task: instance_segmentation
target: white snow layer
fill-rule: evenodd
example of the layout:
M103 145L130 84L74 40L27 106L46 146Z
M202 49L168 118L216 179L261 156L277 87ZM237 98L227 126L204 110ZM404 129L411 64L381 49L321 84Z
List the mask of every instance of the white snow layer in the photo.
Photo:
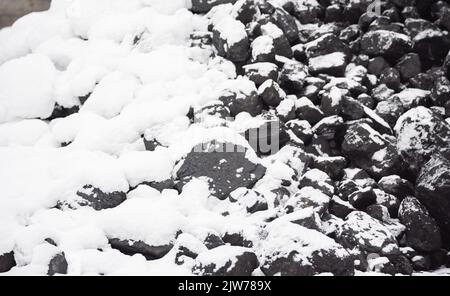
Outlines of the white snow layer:
M141 255L127 256L110 247L107 239L114 238L145 242L150 245L172 244L178 231L198 237L200 230L205 229L222 234L234 225L251 224L245 215L223 217L220 210L226 206L211 197L205 181L195 180L185 186L181 194L173 190L158 191L141 183L165 181L172 176L176 161L191 150L194 145L209 139L225 139L248 147L248 143L235 130L223 127L208 129L190 123L186 116L191 106L201 106L217 98L224 89L237 89L243 93L256 89L248 79L240 78L236 81L234 65L210 58L209 50L189 47L189 36L194 30L207 31L208 20L204 17L193 15L189 10L190 0L54 0L49 11L30 14L18 20L13 26L0 31L0 185L0 255L13 251L18 265L7 274L47 274L49 259L63 251L69 264L69 274L78 275L118 274L177 275L191 275L191 269L175 265L174 250L160 260L148 261ZM105 192L128 192L126 201L114 209L98 211L88 208L61 211L54 208L57 202L76 198L76 192L86 185L91 185ZM77 114L49 121L55 106L68 108L80 105L80 99L90 95ZM160 148L153 152L145 151L141 136L148 133L156 136L170 148ZM57 247L45 242L48 237L57 243ZM248 157L258 161L256 155L250 153Z

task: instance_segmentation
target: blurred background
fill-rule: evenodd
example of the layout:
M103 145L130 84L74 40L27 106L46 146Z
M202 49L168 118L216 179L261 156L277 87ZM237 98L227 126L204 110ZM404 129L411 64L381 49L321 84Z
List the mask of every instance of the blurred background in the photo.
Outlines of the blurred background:
M51 0L0 0L0 28L13 24L16 19L22 16L31 12L38 11L46 10L49 8Z

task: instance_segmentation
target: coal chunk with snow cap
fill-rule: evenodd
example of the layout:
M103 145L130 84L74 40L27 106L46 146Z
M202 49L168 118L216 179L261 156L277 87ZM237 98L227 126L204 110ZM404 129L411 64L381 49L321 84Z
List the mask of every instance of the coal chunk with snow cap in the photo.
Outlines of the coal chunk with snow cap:
M266 168L246 158L247 148L229 143L224 143L213 141L198 145L182 160L176 174L180 182L177 186L181 188L192 179L204 177L208 180L212 194L221 199L227 198L230 193L238 188L242 187L251 188L265 174Z
M205 276L250 276L254 270L259 266L258 259L252 250L247 248L234 246L221 246L216 248L199 254L196 260L196 262L192 270L194 274Z
M332 239L321 233L290 222L274 220L267 228L268 236L264 239L261 251L261 269L265 275L270 276L277 274L284 276L310 276L322 273L331 273L337 276L348 276L354 274L354 265L353 260L349 253Z
M233 62L243 62L247 60L249 53L250 45L247 34L245 30L245 26L240 22L236 20L230 16L224 18L213 27L213 43L219 55Z

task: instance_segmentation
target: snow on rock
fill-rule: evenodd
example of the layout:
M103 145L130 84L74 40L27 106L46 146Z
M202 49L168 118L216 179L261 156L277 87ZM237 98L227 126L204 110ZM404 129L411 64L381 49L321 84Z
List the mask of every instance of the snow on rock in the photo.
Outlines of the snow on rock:
M397 135L397 148L405 160L410 166L416 174L430 158L435 153L442 149L448 149L450 138L450 126L431 110L425 107L418 107L408 111L399 118L394 129Z
M350 250L360 252L380 254L395 254L399 252L399 248L396 240L390 231L377 220L371 217L366 213L358 211L354 211L347 216L344 223L339 226L336 235L337 235L336 240L345 247Z
M26 119L39 118L44 119L50 116L53 110L55 99L53 91L54 86L58 73L50 59L44 55L36 54L32 54L27 56L9 61L0 66L0 122L9 121L13 119Z
M317 231L308 229L296 224L286 221L280 221L276 220L269 224L266 230L267 236L262 243L261 252L261 269L265 275L271 276L275 275L288 276L299 276L314 275L322 273L331 273L335 275L352 275L354 271L353 261L349 253L332 239Z
M201 253L196 259L196 263L192 270L194 274L206 276L250 276L252 273L259 265L256 255L249 249L241 247L231 246L221 246L212 250Z

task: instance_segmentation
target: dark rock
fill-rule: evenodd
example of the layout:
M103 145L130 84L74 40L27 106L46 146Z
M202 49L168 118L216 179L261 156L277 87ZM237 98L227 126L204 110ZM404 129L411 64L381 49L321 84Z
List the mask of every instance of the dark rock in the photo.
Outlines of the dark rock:
M329 210L330 214L334 215L342 219L344 219L352 212L357 210L349 203L343 200L338 197L334 196L331 200L329 206Z
M369 206L377 202L377 197L375 193L372 188L368 187L365 187L367 188L357 190L351 194L348 198L351 205L355 208L359 210L363 210L367 208Z
M252 273L259 265L257 256L250 249L232 246L221 246L214 249L202 253L196 258L196 262L192 270L194 274L205 276L250 276Z
M406 35L390 31L380 30L375 31L371 31L362 36L361 43L360 41L362 53L366 54L373 57L378 56L383 56L388 60L392 62L396 61L399 58L412 49L412 43L410 38Z
M91 207L95 210L98 211L102 210L116 207L126 200L126 193L122 192L114 192L108 193L101 190L91 185L86 185L81 189L77 193L81 200L77 201L77 205L82 206L86 206Z
M240 21L244 24L246 24L250 23L258 12L258 11L254 2L254 0L237 0L233 7L233 11L236 15L236 19Z
M406 82L410 79L421 73L422 69L421 68L421 63L419 55L415 53L409 53L400 59L396 66L396 67L400 74L401 75L402 81Z
M308 98L304 97L301 97L296 103L296 112L297 116L299 119L308 121L312 126L316 124L325 117L322 111L311 102Z
M385 192L393 195L400 199L404 199L405 197L414 195L414 187L412 183L396 175L390 175L392 176L387 176L380 179L378 183L379 188Z
M320 233L289 222L278 222L275 220L272 225L269 225L268 234L262 247L261 269L265 275L270 276L277 274L284 276L309 276L327 272L337 276L354 275L354 266L352 258L344 248L325 235ZM312 237L317 238L312 241Z
M384 84L380 84L380 85L373 89L371 94L375 101L379 102L384 101L391 97L391 96L395 94L395 91L389 88L385 85Z
M176 248L175 262L177 265L181 265L185 264L187 260L191 260L196 259L199 253L203 252L208 250L204 244L197 238L189 234L184 233L179 235L175 248Z
M269 63L257 63L253 64L250 64L243 67L245 74L249 79L250 80L254 82L257 87L258 87L263 84L266 80L271 80L278 81L278 68L275 64Z
M350 51L347 45L341 40L333 34L325 34L319 38L306 44L306 53L308 58L313 58L337 52L343 53L347 56L349 55Z
M318 213L311 207L300 210L294 212L283 216L280 219L284 221L288 221L297 225L310 229L320 231L322 231L322 222ZM280 220L276 221L279 222Z
M47 270L47 275L52 276L59 274L67 274L68 268L68 263L65 256L64 252L61 252L52 257L52 258L49 263L48 272Z
M230 3L234 3L237 1L235 0L192 0L192 9L191 7L192 12L197 13L206 13L214 7L223 4Z
M273 39L273 41L275 52L276 55L281 56L288 58L292 58L293 54L290 44L287 38L281 29L273 23L269 22L269 23L262 25L260 28L262 35L269 36Z
M381 205L387 208L388 211L391 218L397 218L398 216L398 211L400 206L401 200L394 195L387 193L382 190L378 189L374 189L374 191L377 197L377 204Z
M351 25L343 29L340 33L339 38L343 41L348 43L357 39L360 35L360 33L361 33L358 25L354 24L355 25Z
M443 240L446 247L450 247L450 166L450 159L449 155L445 156L437 154L434 154L428 163L423 166L416 183L417 198L425 205L432 216L439 223Z
M238 188L243 187L251 188L265 173L265 168L248 160L245 156L247 149L243 147L228 143L213 142L198 145L186 156L176 174L180 182L177 186L181 188L193 178L203 177L207 177L213 194L220 199L224 199L233 191ZM235 174L240 171L239 175Z
M342 150L347 157L355 164L369 173L377 177L381 177L389 175L399 170L398 166L400 159L396 150L395 146L384 138L367 124L353 124L346 132L342 146Z
M255 116L259 115L263 109L263 104L259 99L258 94L256 88L248 93L241 91L233 91L229 90L224 92L219 99L230 111L231 116L234 117L238 114L242 112L248 112L250 115Z
M146 243L142 241L126 240L115 238L110 238L109 242L112 248L117 250L126 255L132 256L136 254L141 254L148 260L154 260L159 259L163 257L173 248L172 244L157 246L151 246Z
M430 110L424 107L418 107L408 111L399 118L395 127L395 131L397 136L397 149L405 161L409 164L411 171L417 174L433 154L444 148L448 149L448 144L450 141L450 126L437 115Z
M365 116L364 106L360 103L354 99L350 97L345 95L345 91L337 87L333 87L329 91L322 94L321 105L321 109L325 115L329 116L334 115L339 115L348 120L355 120L360 119Z
M334 195L335 191L334 183L328 175L324 172L317 169L311 169L305 173L302 177L299 182L299 188L307 187L311 187L317 189L330 197Z
M267 80L259 87L258 92L260 98L267 106L276 107L286 98L286 94L275 81L271 80Z
M243 232L239 232L227 232L223 235L222 240L227 244L234 246L244 247L249 248L253 247L253 242L245 236Z
M242 205L246 208L247 212L252 214L261 211L267 211L268 207L267 201L262 194L253 190L250 190L246 188L241 188L232 192L229 197L230 201L238 203Z
M279 80L280 86L289 94L296 94L302 90L307 76L308 75L308 71L306 66L300 63L296 62L289 62L285 63L280 73Z
M369 206L364 211L372 217L382 222L387 222L391 219L388 208L383 205L378 204L374 204Z
M421 17L416 7L412 6L407 6L406 8L405 6L401 12L401 15L403 19L414 18L419 18Z
M62 106L56 103L53 111L51 115L47 120L51 121L52 120L60 118L64 118L76 113L78 113L79 109L80 109L79 106L75 106L68 108Z
M223 245L225 245L225 243L219 235L215 233L211 232L212 233L208 233L204 240L204 242L205 246L209 249L213 249Z
M165 190L167 190L174 189L176 186L175 181L171 178L166 180L157 182L158 181L148 182L143 183L161 192Z
M440 78L436 80L431 91L431 98L434 105L445 107L448 110L450 110L450 81L445 77L440 77Z
M389 230L374 218L363 212L358 211L354 211L347 216L344 223L338 226L336 237L336 241L347 249L356 250L367 253L373 253L382 255L399 254L399 248L396 239Z
M411 261L413 268L416 271L429 271L431 268L431 260L429 256L423 256L417 255L412 258Z
M347 63L345 54L340 52L331 53L326 55L314 57L309 59L309 67L311 74L315 75L322 74L326 74L334 76L340 77L344 76Z
M445 75L445 72L440 68L433 68L423 73L421 73L410 79L410 82L411 86L420 89L427 90L431 91L431 90L434 85L436 80Z
M16 262L14 256L14 252L11 251L11 252L0 255L0 273L8 272L10 270L15 266L16 266Z
M419 251L427 252L439 250L441 247L441 237L440 230L436 222L429 214L426 208L414 197L407 197L401 203L399 211L399 216L400 222L406 226L406 245L411 247Z
M414 44L414 52L418 53L421 59L423 65L425 69L429 69L432 66L438 66L442 64L448 52L449 41L448 40L448 36L439 30L428 29L422 31L413 38Z
M341 182L337 190L340 198L345 201L348 201L351 194L361 188L356 183L356 182L352 180L345 180Z
M320 170L324 172L328 175L329 175L331 179L336 180L340 178L342 174L344 169L347 165L348 164L347 159L341 156L332 157L320 156L315 156L317 157L313 157L313 160L312 167Z
M380 75L379 82L386 85L389 88L395 90L393 91L397 91L400 89L401 83L401 79L400 74L398 70L394 68L385 68Z
M405 256L401 255L390 255L392 256L388 256L389 262L389 263L384 265L380 268L380 272L392 275L401 274L408 275L412 275L412 274L414 270L412 265L409 260Z
M299 120L295 119L297 120L292 120L286 123L286 127L291 131L301 140L306 143L310 141L313 135L313 133L311 129L311 126L308 121L304 120Z
M202 123L207 120L208 117L212 117L219 118L225 120L226 120L231 117L230 109L226 107L223 102L219 101L214 101L196 110L194 110L194 123Z
M323 137L328 140L333 140L338 130L343 126L344 122L342 118L339 116L335 115L333 116L327 117L318 122L312 129L312 131L315 135Z
M279 149L289 142L290 137L283 123L277 118L273 115L269 113L270 114L266 114L262 117L261 126L251 128L243 133L252 148L260 155L270 155L275 153L279 151Z
M377 76L381 75L384 69L385 69L391 66L389 64L383 57L379 56L371 59L369 62L368 68L367 68L369 73Z
M150 135L145 135L143 138L143 140L146 151L154 151L159 147L164 147L156 138L152 137L148 136Z
M243 62L247 60L250 46L247 34L244 25L240 22L236 20L231 17L227 17L213 27L213 43L219 55L233 62Z
M302 187L294 196L289 199L285 205L285 209L287 213L292 213L296 211L300 211L309 208L311 208L320 215L322 215L327 211L330 199L330 197L326 195L321 191L312 187Z
M399 117L406 111L404 107L402 102L399 97L395 95L383 101L379 102L377 106L375 111L377 115L381 117L384 120L392 127L394 127Z
M281 29L291 45L295 45L297 42L299 38L299 31L296 23L296 19L284 10L285 9L280 8L276 8L274 12L272 14L272 19L275 24Z

